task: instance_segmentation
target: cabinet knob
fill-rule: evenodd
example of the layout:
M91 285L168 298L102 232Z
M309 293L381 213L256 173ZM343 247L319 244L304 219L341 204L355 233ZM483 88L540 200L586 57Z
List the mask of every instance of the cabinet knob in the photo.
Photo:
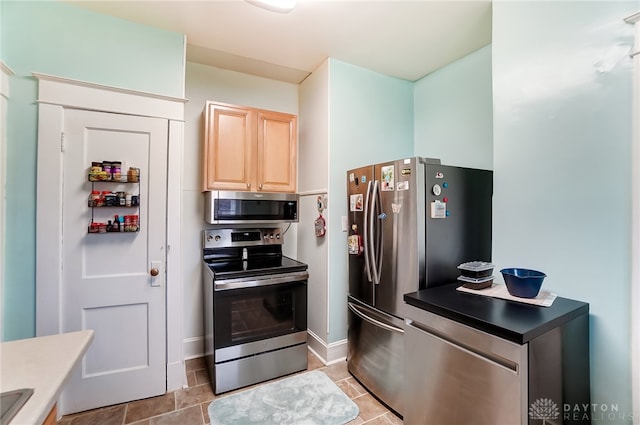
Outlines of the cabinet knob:
M262 189L263 188L263 184L261 184L263 183L259 184L259 189Z
M251 185L250 183L247 183L247 187L248 189L252 186Z
M156 276L159 274L159 270L156 268L152 268L150 271L150 275L155 277Z

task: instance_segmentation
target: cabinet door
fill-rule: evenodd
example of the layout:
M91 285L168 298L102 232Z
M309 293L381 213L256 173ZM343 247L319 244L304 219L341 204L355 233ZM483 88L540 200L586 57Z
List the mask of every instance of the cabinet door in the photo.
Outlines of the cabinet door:
M295 192L297 179L297 119L295 115L266 111L258 111L258 118L257 171L258 175L257 182L257 190L274 192Z
M207 102L204 112L205 116L203 164L203 190L253 190L255 186L255 176L253 172L255 137L255 112L250 109L215 103Z

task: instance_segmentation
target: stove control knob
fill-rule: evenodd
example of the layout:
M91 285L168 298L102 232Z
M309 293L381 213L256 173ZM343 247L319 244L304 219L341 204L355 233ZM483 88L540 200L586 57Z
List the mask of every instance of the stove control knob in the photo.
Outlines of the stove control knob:
M280 239L280 235L278 232L276 235L276 239Z
M216 235L214 239L215 239L216 242L220 241L221 238L220 235Z

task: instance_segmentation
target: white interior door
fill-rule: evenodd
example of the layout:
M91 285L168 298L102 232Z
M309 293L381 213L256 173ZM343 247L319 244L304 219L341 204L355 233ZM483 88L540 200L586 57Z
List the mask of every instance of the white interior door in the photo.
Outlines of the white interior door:
M166 392L165 310L166 234L168 120L162 119L80 110L65 109L64 115L62 231L62 284L60 304L62 332L94 328L95 338L79 368L74 372L61 399L61 415L161 394ZM140 169L139 183L92 183L87 180L92 161L118 161L123 161L123 168L135 167ZM89 208L87 202L91 190L128 192L139 195L140 205L136 208L115 207ZM139 232L89 234L87 230L90 220L105 222L117 215L139 215ZM158 271L156 277L151 274L152 268Z

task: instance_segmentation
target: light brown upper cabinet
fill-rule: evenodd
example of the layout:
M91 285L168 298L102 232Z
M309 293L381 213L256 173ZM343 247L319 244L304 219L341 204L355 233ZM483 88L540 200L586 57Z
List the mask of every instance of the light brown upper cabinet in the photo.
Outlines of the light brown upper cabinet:
M297 177L297 119L295 115L207 101L204 111L203 191L216 190L286 192L295 192Z

